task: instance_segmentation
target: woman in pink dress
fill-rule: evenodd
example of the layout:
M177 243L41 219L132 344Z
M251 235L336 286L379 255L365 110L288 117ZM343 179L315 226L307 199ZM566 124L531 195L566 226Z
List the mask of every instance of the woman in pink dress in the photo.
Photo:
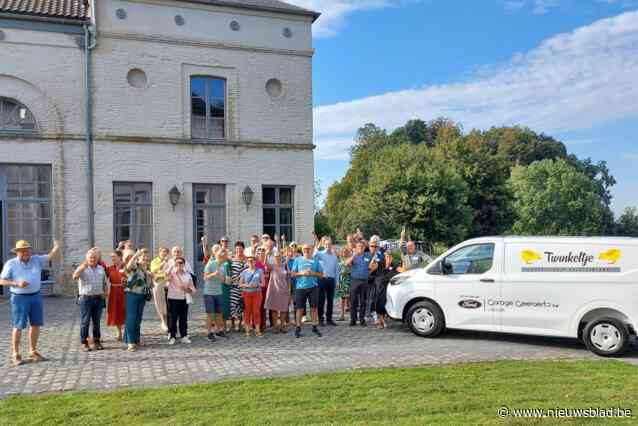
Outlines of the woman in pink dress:
M274 263L273 268L270 274L265 303L265 308L271 311L273 320L273 332L287 333L288 319L287 315L290 298L290 286L288 274L282 263L281 253L277 252L274 255Z

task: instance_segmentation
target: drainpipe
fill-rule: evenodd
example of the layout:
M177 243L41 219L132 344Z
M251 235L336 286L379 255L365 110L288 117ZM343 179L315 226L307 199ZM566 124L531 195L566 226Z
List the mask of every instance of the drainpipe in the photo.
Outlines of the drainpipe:
M88 164L87 165L87 183L88 233L89 247L95 247L95 235L94 224L95 220L94 193L94 171L93 150L92 127L92 115L93 109L91 79L91 51L96 45L97 39L95 14L96 16L95 4L93 0L90 3L90 11L91 17L90 24L83 24L84 34L84 51L85 99L85 138Z

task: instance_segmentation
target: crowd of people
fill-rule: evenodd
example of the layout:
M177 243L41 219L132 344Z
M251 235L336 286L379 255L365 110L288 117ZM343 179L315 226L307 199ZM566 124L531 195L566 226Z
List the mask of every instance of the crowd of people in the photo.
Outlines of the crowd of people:
M393 276L403 271L417 267L428 260L402 232L400 243L400 258L395 261L392 251L381 246L380 238L374 235L367 241L359 230L347 236L345 244L337 249L329 237L315 238L314 243L303 245L264 235L252 235L248 244L237 240L232 247L229 239L225 236L211 246L205 235L200 242L203 258L203 273L199 274L185 258L181 247L160 247L155 258L146 248L135 248L133 241L123 241L110 254L110 266L104 262L100 248L90 248L84 260L73 272L72 277L78 284L78 301L80 309L80 345L86 352L103 350L101 327L102 316L105 309L107 326L115 328L116 340L125 344L127 350L134 351L144 344L141 328L146 302L152 302L160 320L160 331L166 334L168 344L191 343L189 336L188 311L197 293L201 293L206 313L207 337L212 343L234 332L263 338L266 328L275 333L287 333L292 321L296 338L303 337L303 323L310 323L312 334L321 337L320 327L337 326L333 313L335 294L340 298L342 322L349 311L349 326L365 326L373 320L378 328L387 328L385 307L387 286ZM60 248L56 241L49 255L36 256L27 241L18 241L13 251L17 256L5 263L0 276L0 285L10 287L13 329L12 347L14 364L21 365L24 361L20 354L21 332L30 325L30 360L36 362L46 359L37 350L38 333L44 321L40 281L41 272L47 263L59 256Z

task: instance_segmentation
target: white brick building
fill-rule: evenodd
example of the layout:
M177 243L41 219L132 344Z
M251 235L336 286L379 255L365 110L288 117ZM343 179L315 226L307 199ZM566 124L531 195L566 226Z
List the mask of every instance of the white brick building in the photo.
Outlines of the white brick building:
M234 240L247 238L250 233L287 234L289 239L309 241L313 225L312 62L313 53L311 27L318 14L274 0L101 0L95 3L84 0L0 0L0 258L5 262L16 239L29 238L39 251L48 249L54 237L63 243L63 262L54 274L59 284L66 283L73 263L80 262L86 249L95 244L107 252L121 239L131 238L155 251L161 245L181 244L190 260L197 260L196 242L204 232L213 240L224 234ZM174 187L181 193L174 208L168 194ZM247 207L242 195L248 187L255 195ZM91 188L93 192L94 226L90 225Z

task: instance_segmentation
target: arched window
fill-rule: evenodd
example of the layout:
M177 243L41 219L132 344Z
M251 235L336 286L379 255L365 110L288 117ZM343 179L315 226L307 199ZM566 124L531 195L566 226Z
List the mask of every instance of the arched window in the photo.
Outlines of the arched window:
M223 140L226 136L226 79L203 76L193 76L191 79L191 134L193 139Z
M0 97L0 132L35 132L37 128L35 120L32 114L27 107L15 100L7 98Z

